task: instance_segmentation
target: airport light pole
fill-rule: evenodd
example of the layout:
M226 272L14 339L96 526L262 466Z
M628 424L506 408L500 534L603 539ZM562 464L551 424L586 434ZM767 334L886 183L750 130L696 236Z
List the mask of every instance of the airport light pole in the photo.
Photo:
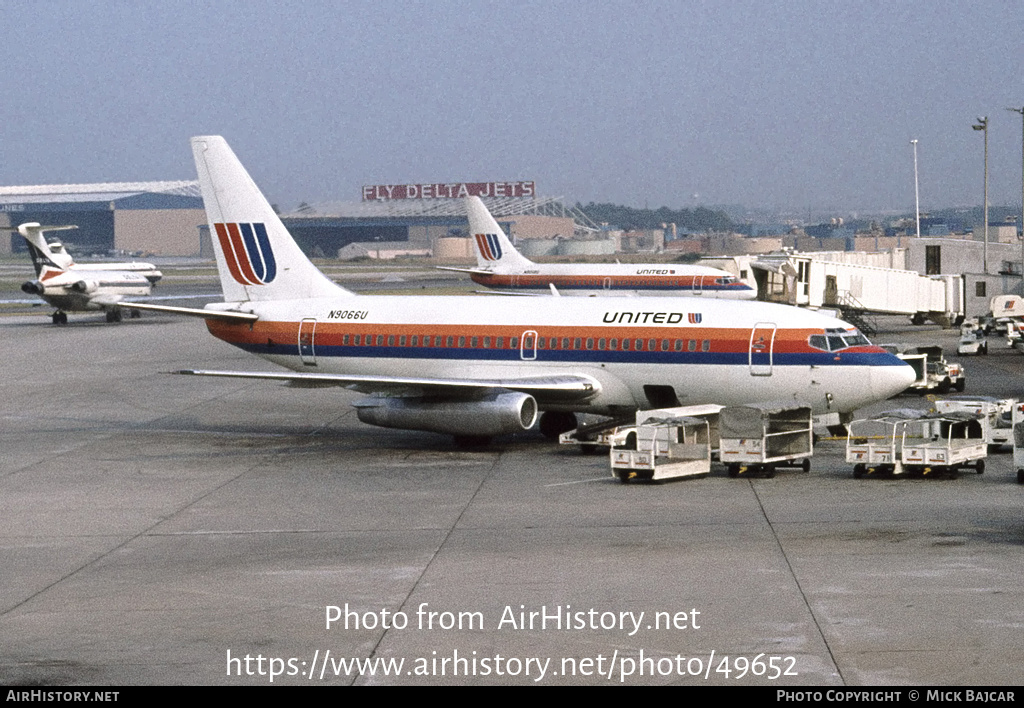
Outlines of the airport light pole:
M1021 242L1021 265L1022 287L1022 295L1024 295L1024 132L1022 132L1022 211L1020 224L1021 228L1021 232L1020 236ZM1007 110L1015 112L1022 115L1022 125L1024 125L1024 107L1020 108L1007 108Z
M984 134L984 223L983 272L988 275L988 260L987 256L989 235L988 230L988 201L988 141L987 137L988 117L978 117L978 123L971 126L976 131L982 131Z
M913 147L914 163L915 200L916 230L916 237L921 238L920 221L919 183L918 178L918 161L917 148L918 140L915 138L910 141Z

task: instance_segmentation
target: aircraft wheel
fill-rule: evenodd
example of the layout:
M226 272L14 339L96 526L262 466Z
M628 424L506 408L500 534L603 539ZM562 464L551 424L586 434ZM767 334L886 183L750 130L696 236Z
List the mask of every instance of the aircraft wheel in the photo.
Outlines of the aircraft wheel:
M577 427L577 421L576 416L572 412L552 411L546 411L541 414L539 424L539 430L544 437L550 439L557 439L563 433L572 430Z
M810 458L804 458L801 464L801 468L804 473L808 473L810 471L811 463Z
M53 313L52 318L53 324L58 325L66 325L68 321L66 312L58 311Z
M131 319L136 319L140 318L141 314L139 310L135 309L131 309L130 311L129 309L129 315Z
M859 479L863 477L865 472L865 464L855 464L853 471L853 475L855 479Z
M958 379L956 383L953 386L956 390L962 393L965 388L967 388L967 379Z

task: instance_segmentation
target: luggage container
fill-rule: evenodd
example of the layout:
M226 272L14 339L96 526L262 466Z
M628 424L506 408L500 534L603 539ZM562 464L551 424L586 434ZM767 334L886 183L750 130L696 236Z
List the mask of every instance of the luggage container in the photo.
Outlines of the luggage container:
M724 407L720 415L720 460L728 466L729 475L734 478L745 472L758 473L771 478L778 467L801 467L805 472L810 470L810 458L813 454L813 423L810 407L781 402Z
M668 416L660 418L649 418L626 434L623 446L613 446L610 455L611 474L622 482L635 481L657 481L686 477L705 476L710 472L712 443L711 425L709 419L683 416Z

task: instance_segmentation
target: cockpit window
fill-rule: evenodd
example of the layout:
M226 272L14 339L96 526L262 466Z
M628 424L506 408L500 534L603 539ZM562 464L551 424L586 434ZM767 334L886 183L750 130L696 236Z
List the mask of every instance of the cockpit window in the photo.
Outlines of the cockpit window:
M825 335L810 335L808 342L811 347L825 351L838 351L849 347L860 346L869 346L870 342L859 330L827 329Z

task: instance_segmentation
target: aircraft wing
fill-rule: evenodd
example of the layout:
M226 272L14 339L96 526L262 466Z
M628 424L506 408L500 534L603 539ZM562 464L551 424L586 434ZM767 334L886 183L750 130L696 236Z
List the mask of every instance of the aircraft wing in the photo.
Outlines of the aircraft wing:
M318 387L337 386L370 394L385 393L396 395L420 395L427 394L455 398L470 396L486 389L499 388L530 394L541 402L563 402L585 400L600 392L600 383L589 376L568 374L537 377L482 379L471 379L353 375L300 372L259 372L208 370L179 370L171 373L187 375L283 381L297 387Z
M553 283L549 283L549 293L529 292L514 291L495 289L484 291L474 291L475 294L505 295L512 296L523 296L534 297L551 295L549 296L561 297L561 294Z
M489 295L511 296L524 297L531 297L546 296L546 293L532 292L521 292L496 289L491 290L483 290L485 291L477 290L473 291L474 294Z

